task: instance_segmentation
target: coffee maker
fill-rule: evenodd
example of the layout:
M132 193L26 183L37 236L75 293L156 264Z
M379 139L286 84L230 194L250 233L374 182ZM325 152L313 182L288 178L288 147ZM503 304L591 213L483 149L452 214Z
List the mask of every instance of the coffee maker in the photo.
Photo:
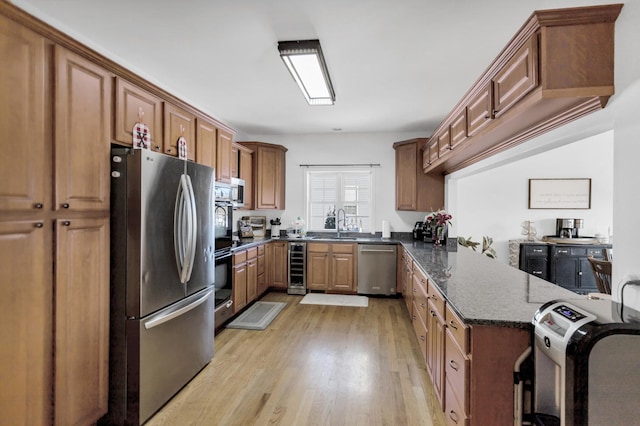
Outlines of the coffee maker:
M423 238L423 234L424 222L420 221L419 221L417 222L416 222L414 227L413 230L413 239L416 240L422 240Z
M584 220L582 219L575 219L561 218L557 218L556 223L556 236L562 238L578 238L579 234L578 229L583 228Z

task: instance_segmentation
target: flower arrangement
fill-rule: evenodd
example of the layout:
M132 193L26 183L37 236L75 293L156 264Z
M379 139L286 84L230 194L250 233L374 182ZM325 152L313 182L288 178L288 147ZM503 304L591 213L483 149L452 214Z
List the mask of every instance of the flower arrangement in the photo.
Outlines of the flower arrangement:
M441 226L447 225L451 225L452 215L447 212L448 211L442 210L438 210L440 211L433 212L429 214L425 217L425 223L429 223L432 228L435 228Z
M433 239L436 245L440 245L442 240L444 240L446 233L445 231L446 225L451 225L452 215L442 208L441 210L433 212L429 214L425 217L425 223L429 224L429 225L433 231Z

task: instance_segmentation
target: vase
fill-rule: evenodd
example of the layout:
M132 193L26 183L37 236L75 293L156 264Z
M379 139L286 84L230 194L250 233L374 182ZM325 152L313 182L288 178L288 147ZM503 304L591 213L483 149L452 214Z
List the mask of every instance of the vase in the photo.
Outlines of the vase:
M440 225L435 227L435 229L433 233L433 241L436 246L439 246L445 241L447 233L447 226L445 225Z

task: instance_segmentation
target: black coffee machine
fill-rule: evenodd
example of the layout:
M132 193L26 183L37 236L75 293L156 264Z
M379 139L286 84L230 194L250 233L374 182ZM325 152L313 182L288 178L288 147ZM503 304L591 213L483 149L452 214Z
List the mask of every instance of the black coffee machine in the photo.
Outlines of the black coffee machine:
M416 240L423 240L424 224L425 223L421 221L417 221L419 222L416 222L414 227L413 230L413 239Z

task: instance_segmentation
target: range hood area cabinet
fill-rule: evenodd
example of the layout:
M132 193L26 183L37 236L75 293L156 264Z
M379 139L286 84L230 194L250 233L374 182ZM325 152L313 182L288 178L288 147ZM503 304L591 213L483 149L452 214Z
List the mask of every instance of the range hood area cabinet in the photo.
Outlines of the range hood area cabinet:
M614 26L623 4L598 6L536 11L523 26L461 100L436 129L423 150L423 168L425 173L448 174L491 156L604 107L614 92Z
M267 209L278 210L285 210L286 154L287 148L280 145L251 141L242 141L237 143L253 150L253 167L251 177L251 192L249 195L253 201L253 208L259 210Z
M421 148L429 141L425 138L418 138L397 142L393 144L396 160L396 210L415 211L434 211L444 206L444 176L437 174L425 174L422 169L421 156Z

